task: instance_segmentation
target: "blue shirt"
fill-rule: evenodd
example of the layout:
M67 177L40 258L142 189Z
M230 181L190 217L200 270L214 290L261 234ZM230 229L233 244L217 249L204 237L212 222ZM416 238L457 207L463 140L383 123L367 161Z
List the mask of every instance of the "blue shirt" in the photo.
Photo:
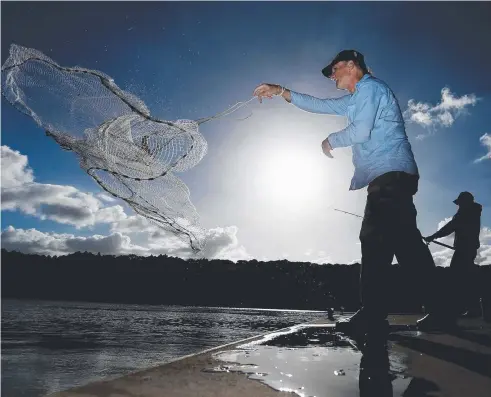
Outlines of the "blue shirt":
M406 134L403 117L397 100L387 84L369 74L365 74L360 81L356 84L354 93L336 99L322 99L291 91L291 103L301 109L315 113L333 114L346 116L349 123L347 127L328 136L328 140L332 148L352 146L353 160L355 171L350 186L350 190L360 189L366 186L377 177L391 171L401 171L411 174L418 175L418 170L411 147Z

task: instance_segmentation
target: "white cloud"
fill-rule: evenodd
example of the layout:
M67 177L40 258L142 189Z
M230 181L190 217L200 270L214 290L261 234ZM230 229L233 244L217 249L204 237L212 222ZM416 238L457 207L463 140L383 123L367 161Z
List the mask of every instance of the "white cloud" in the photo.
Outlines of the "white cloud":
M441 102L434 106L430 104L421 102L417 102L413 99L408 100L408 107L404 112L404 116L406 120L420 125L426 128L443 127L448 127L452 125L459 116L465 112L466 108L470 105L474 106L479 99L474 94L464 95L458 98L451 93L449 87L444 87L441 92ZM423 139L426 135L420 134L416 139Z
M121 220L128 218L122 206L119 205L115 205L110 207L100 208L94 213L94 223L110 223Z
M64 224L69 224L79 228L93 225L97 223L110 223L127 217L120 205L105 208L102 201L90 193L84 193L72 186L45 184L35 182L32 170L28 165L28 157L6 146L1 146L2 180L1 194L2 210L16 211L17 210L29 215L38 217L43 220L48 219Z
M331 256L325 255L319 255L317 258L309 260L309 262L319 264L331 264L335 263Z
M475 163L480 162L487 159L491 159L491 134L487 133L486 133L480 137L480 141L482 145L486 148L487 152L485 155L479 158L474 161Z
M32 182L34 179L32 169L28 165L28 161L27 156L21 154L20 152L13 150L9 146L1 145L1 188L11 188Z
M446 217L448 218L444 218L444 220L440 221L438 224L437 228L438 230L442 228L444 226L449 222L450 222L451 219L452 221L452 217ZM450 238L448 235L446 238Z
M9 250L15 250L26 253L34 253L52 255L64 255L78 251L117 255L133 253L140 254L146 251L144 248L131 244L130 238L119 233L114 233L107 236L95 235L87 237L75 236L71 234L46 233L33 229L18 229L11 226L2 231L2 248Z
M303 254L308 257L307 261L311 263L322 264L334 263L334 262L331 256L327 255L326 251L321 250L314 253L312 249L309 249Z
M194 253L187 242L179 238L172 233L157 226L145 218L138 215L133 215L111 225L111 232L119 232L131 236L132 241L140 245L147 247L150 253L155 255L164 254L186 258L196 257ZM244 246L239 243L237 235L239 229L235 226L211 228L206 232L206 245L198 255L210 259L227 259L235 261L253 259L247 252Z
M132 215L113 223L111 226L111 232L118 231L124 233L136 233L143 232L152 233L159 232L161 229L157 227L154 223L143 217L138 215Z
M240 245L237 237L238 229L236 226L230 226L226 227L219 227L208 230L206 238L207 242L203 252L204 256L208 258L223 259L227 259L235 261L240 260L249 260L254 259L247 252L244 246Z
M447 267L450 265L450 262L454 251L450 249L446 248L445 249L434 252L433 253L433 258L436 265L436 266Z
M43 220L48 219L61 223L76 226L77 228L91 226L97 223L110 223L126 217L122 207L119 205L104 208L102 202L90 193L84 193L71 186L44 184L34 182L9 188L2 188L1 192L2 206L2 210L9 210L13 211L17 210L29 215L35 216Z
M482 227L480 236L481 246L478 251L478 254L476 259L476 263L483 265L491 265L491 228L487 227Z

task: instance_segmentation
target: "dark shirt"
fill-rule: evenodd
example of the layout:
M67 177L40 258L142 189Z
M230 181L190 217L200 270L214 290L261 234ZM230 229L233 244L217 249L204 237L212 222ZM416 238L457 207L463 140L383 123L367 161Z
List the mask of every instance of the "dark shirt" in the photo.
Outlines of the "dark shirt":
M449 222L433 235L434 238L438 238L447 236L455 232L454 243L454 249L478 249L480 246L479 237L481 225L480 218L481 218L482 206L476 202L468 205L461 205L451 221Z

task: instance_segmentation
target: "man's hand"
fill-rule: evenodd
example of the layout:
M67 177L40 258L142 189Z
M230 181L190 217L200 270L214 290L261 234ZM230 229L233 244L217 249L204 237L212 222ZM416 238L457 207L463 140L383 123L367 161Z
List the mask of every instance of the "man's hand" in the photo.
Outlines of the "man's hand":
M278 95L280 94L282 90L281 86L274 84L261 84L254 89L253 95L258 97L260 103L262 103L262 97L267 97L271 99L273 96Z
M331 155L332 148L328 140L328 138L326 138L322 143L321 145L323 153L330 158L333 158L332 153Z
M432 242L434 239L433 235L425 237L422 238L428 243Z

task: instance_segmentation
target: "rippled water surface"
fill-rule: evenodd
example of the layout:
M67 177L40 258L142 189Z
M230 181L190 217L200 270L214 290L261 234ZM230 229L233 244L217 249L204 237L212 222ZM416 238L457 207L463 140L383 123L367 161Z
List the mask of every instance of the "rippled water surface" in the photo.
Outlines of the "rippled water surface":
M213 347L289 326L326 317L322 312L221 308L162 306L90 303L19 301L2 300L2 397L35 397L102 379L115 377Z

